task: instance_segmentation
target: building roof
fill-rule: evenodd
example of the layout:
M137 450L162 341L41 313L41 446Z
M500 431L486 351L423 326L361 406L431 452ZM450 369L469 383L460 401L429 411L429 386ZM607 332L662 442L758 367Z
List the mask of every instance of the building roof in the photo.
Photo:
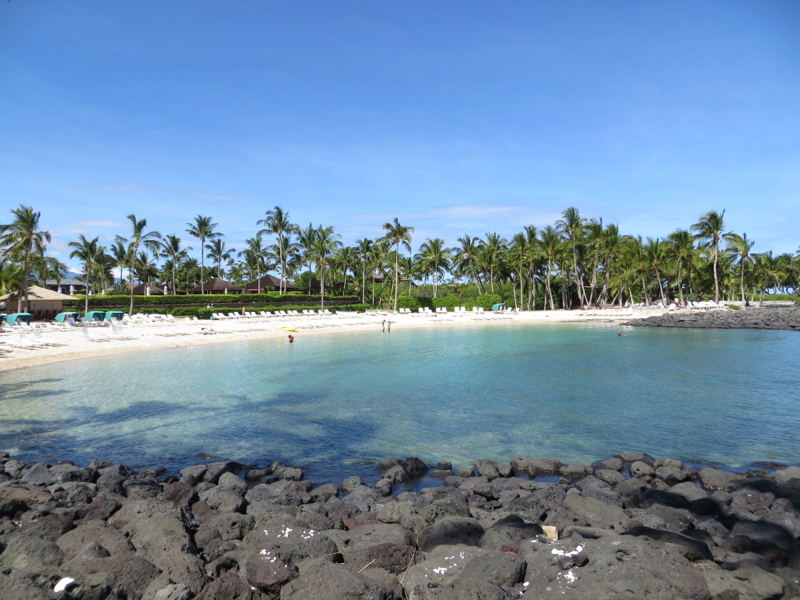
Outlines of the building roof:
M246 290L251 291L253 290L264 289L268 287L272 287L279 288L282 281L272 275L267 274L260 278L252 281L246 284ZM298 289L291 282L283 281L286 285L285 289Z
M46 286L69 286L69 285L86 287L86 281L77 279L69 278L63 278L59 280L49 279L44 282Z
M153 284L142 284L140 285L136 286L132 289L133 295L147 295L146 287L147 289L149 286L150 295L164 295L165 293L164 289Z
M74 300L74 297L33 285L28 288L28 296L29 300L46 300L50 301L67 300ZM14 292L0 297L0 301L7 300L17 300L18 292Z
M219 278L213 278L203 284L203 290L206 292L224 292L226 289L229 293L234 292L241 292L245 289L232 282L226 281ZM188 292L191 294L197 294L201 293L201 286L199 285Z

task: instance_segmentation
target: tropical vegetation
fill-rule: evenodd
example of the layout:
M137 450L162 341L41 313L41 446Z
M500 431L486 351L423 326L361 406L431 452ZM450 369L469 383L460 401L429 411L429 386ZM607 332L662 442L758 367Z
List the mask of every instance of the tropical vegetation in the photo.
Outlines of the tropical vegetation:
M191 303L187 292L197 287L203 295L209 275L243 286L255 280L258 297L274 289L275 296L303 294L323 308L327 298L344 298L365 305L392 309L455 305L480 306L490 299L524 310L591 308L688 301L694 299L739 300L746 304L769 295L794 294L800 287L800 252L775 255L772 251L753 253L754 242L747 234L725 230L725 211L708 211L697 222L656 239L622 233L616 225L584 217L576 207L567 208L554 224L527 225L508 239L496 232L463 235L452 244L441 238L427 238L414 244L414 227L396 218L382 225L383 235L375 239L363 238L348 247L332 226L293 224L289 212L276 205L253 224L261 229L238 252L223 241L224 236L211 216L198 215L187 225L186 234L199 241L199 261L179 233L164 235L148 228L147 220L129 214L130 229L106 245L82 235L70 243L71 258L81 262L82 276L95 296L127 295L128 311L134 311L134 285L160 286L174 299L152 300L167 305ZM0 292L21 291L18 310L26 310L28 285L65 277L66 266L46 254L51 234L41 229L41 214L25 205L11 211L11 221L0 225ZM261 284L263 275L276 272L275 286Z

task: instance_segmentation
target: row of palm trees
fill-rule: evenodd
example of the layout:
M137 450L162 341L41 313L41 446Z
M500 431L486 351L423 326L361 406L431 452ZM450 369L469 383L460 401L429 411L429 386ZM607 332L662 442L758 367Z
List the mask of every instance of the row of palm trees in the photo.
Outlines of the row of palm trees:
M227 246L212 217L199 215L187 224L186 233L200 243L199 264L178 234L163 235L148 228L147 220L129 214L130 227L127 236L118 235L107 247L82 235L70 243L70 258L80 261L85 279L100 289L115 288L114 269L119 268L120 287L126 269L132 311L134 283L162 282L174 293L200 285L204 293L205 259L213 261L215 275L240 283L259 279L271 270L279 272L279 293L286 293L289 280L303 281L307 292L325 294L327 281L329 290L358 293L364 303L371 284L371 303L375 306L375 288L378 280L378 302L396 309L401 293L439 295L442 286L467 281L480 294L497 293L520 309L598 307L643 301L686 301L687 297L739 298L749 303L748 293L797 290L800 255L751 252L754 244L745 234L724 231L725 211L705 213L694 225L657 239L622 234L616 225L584 218L576 208L568 208L556 223L539 228L530 224L507 240L493 231L481 237L464 234L452 248L441 238L427 238L412 252L413 227L401 224L397 218L383 225L384 235L377 239L360 238L352 247L343 245L333 227L293 224L288 211L276 206L256 222L260 228L240 252ZM12 211L13 221L0 227L0 291L23 290L20 307L27 306L27 288L30 280L58 279L67 267L44 254L51 235L40 227L41 214L23 206Z

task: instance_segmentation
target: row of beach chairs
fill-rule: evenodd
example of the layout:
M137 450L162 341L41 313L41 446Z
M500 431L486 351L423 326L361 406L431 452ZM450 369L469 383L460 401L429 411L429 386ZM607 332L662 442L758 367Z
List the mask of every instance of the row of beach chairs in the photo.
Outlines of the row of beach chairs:
M418 309L417 314L426 315L431 315L450 314L458 316L461 315L481 315L486 314L483 308L477 307L473 307L470 312L465 307L455 307L452 312L445 307L438 307L433 311L427 307L422 307ZM412 315L414 314L410 308L399 308L397 313L402 314Z
M333 313L327 309L321 309L317 311L305 309L300 312L296 310L290 310L286 311L280 310L272 312L267 311L236 313L212 313L212 317L216 320L240 320L270 318L293 317L334 317L346 315L348 313Z

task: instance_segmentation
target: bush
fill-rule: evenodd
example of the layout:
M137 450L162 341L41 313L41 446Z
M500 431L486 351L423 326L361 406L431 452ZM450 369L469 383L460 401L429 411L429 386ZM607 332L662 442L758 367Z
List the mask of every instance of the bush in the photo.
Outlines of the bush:
M291 292L282 296L275 292L270 292L259 294L215 294L134 296L134 308L140 308L150 306L173 306L186 305L231 304L246 305L291 302L320 302L320 295L309 295L298 292ZM104 296L90 296L89 301L89 307L98 309L124 307L129 305L130 296L108 295ZM64 307L80 307L84 305L82 299L64 301ZM359 296L336 296L330 300L341 301L359 301Z
M460 298L454 295L447 295L449 296L438 297L432 299L432 303L434 308L440 308L442 307L447 308L448 311L452 312L456 306L462 306ZM473 308L470 305L469 308Z
M729 305L728 308L729 308L736 311L740 310L740 307L737 305Z
M213 313L232 314L241 314L241 308L221 307L208 308L204 307L175 307L171 312L174 316L189 317L197 316L200 319L210 319ZM365 304L352 304L341 306L327 306L326 308L334 313L339 312L360 312L369 309L369 305ZM295 310L302 313L302 310L312 310L316 311L320 310L320 306L284 305L274 310ZM260 312L263 308L251 309L247 312ZM270 309L266 312L273 312Z
M404 296L399 296L397 307L400 308L408 308L413 312L417 312L419 308L424 307L433 308L433 303L431 298L420 298Z

